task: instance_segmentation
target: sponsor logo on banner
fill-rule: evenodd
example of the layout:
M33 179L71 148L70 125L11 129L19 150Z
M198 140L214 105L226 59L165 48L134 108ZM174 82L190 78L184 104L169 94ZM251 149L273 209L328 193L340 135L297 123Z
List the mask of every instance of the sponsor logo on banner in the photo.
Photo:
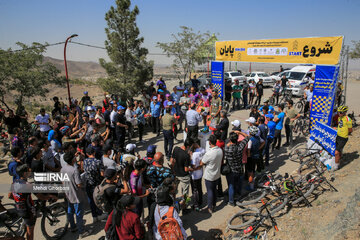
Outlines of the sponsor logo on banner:
M335 156L337 131L331 127L327 126L322 123L317 121L314 126L311 135L310 139L319 144L328 152L333 156Z

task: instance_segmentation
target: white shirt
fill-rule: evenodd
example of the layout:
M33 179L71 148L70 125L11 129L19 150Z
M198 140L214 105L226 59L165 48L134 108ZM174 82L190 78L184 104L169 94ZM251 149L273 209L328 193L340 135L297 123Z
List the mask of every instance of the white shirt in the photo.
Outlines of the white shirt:
M199 122L203 121L202 120L202 118L198 112L192 109L191 109L186 112L186 117L187 125L190 126L197 126Z
M113 110L110 114L110 126L111 128L115 128L115 120L117 113L117 112Z
M49 125L48 125L50 117L48 114L46 114L43 116L40 114L36 116L35 120L39 123L40 123L39 128L40 126L40 131L42 132L46 132L50 130L51 129ZM47 124L44 124L45 123Z
M115 169L116 169L116 162L113 160L107 157L102 156L104 157L102 157L103 164L105 168L110 168L108 167Z
M128 108L127 108L125 112L125 116L127 121L132 123L134 119L133 115L134 117L134 112Z
M204 179L210 181L214 181L220 178L221 176L220 172L223 155L223 153L222 149L216 146L211 148L206 152L201 161L205 164L204 175L203 174Z
M197 167L200 165L200 161L201 161L205 153L205 150L203 148L199 148L195 150L192 155L191 164ZM197 180L202 178L203 174L203 170L201 167L201 169L194 171L191 174L193 180Z

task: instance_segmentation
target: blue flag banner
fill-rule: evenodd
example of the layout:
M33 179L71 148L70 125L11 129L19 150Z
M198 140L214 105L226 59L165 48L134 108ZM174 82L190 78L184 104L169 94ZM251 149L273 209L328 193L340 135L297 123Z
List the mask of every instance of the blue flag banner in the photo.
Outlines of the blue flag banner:
M315 122L318 121L326 125L330 126L331 124L334 103L335 99L336 89L336 84L338 76L339 70L339 66L323 66L317 65L316 68L314 86L313 95L311 105L310 117L311 131L315 125Z
M224 91L225 86L224 81L224 62L216 61L212 61L211 64L211 79L214 89L217 89L219 93L219 96L222 100L224 97Z
M333 156L335 156L336 144L337 131L334 129L318 121L317 120L313 128L310 139L319 144L328 152Z

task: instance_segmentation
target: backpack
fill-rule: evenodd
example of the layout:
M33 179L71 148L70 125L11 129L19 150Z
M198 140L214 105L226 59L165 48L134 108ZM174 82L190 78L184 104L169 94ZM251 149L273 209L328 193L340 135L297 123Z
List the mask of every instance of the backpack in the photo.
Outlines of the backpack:
M106 233L106 235L105 235L107 240L119 240L119 239L116 229L116 225L115 220L116 210L114 210L112 216L112 223L108 229Z
M173 215L174 207L170 206L168 212L160 218L160 220L158 226L158 232L163 240L183 240L184 238L179 224L175 218L173 218ZM160 207L158 206L159 217L160 215Z
M109 212L112 208L111 204L105 195L105 191L109 188L115 186L112 184L103 184L105 183L105 179L97 186L96 186L93 193L93 197L95 205L100 209L105 212Z

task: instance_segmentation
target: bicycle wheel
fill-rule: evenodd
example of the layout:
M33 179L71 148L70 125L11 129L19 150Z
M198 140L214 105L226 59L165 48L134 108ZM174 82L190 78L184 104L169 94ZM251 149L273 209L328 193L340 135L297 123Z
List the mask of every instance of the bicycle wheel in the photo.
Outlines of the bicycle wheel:
M300 203L311 195L315 188L315 185L312 183L307 183L307 184L299 188L301 189L299 189L302 193L303 194L296 193L294 200L292 201L292 205L294 205Z
M229 102L225 101L223 101L222 106L222 110L224 110L228 112L230 108L230 106Z
M258 189L252 192L251 192L243 198L240 201L236 202L236 205L241 207L246 206L253 204L255 204L261 201L261 199L265 197L267 193L267 190L265 189Z
M242 210L235 214L229 219L228 224L227 224L229 229L236 230L240 230L245 228L249 226L254 222L255 222L257 218L260 214L260 212L258 208L245 208L247 209L242 209Z
M286 206L289 201L288 197L284 195L285 196L280 196L266 203L266 207L267 207L271 215L273 215L281 210ZM261 206L259 211L261 212L261 215L266 216L268 216L268 214L266 210L265 211L265 206Z
M308 152L306 145L307 144L302 143L298 143L300 144L295 145L291 150L289 154L289 159L292 161L301 163L301 157L306 155Z
M304 105L302 101L298 101L295 105L295 107L294 105L295 109L297 109L300 114L303 110L304 106Z
M59 239L64 236L67 230L69 222L68 221L66 208L63 203L56 203L47 207L48 210L47 213L43 213L43 214L41 222L41 230L46 239L50 239L52 240Z
M17 213L17 211L14 204L8 203L10 204L3 204L3 205L6 210L7 211L1 214L0 215L0 238L11 238L20 237L24 236L26 229L25 230L25 225L23 220Z
M269 103L272 107L275 103L275 97L273 96L271 96L269 100Z
M308 119L303 119L302 121L302 125L301 130L302 134L306 137L310 134L310 120Z

